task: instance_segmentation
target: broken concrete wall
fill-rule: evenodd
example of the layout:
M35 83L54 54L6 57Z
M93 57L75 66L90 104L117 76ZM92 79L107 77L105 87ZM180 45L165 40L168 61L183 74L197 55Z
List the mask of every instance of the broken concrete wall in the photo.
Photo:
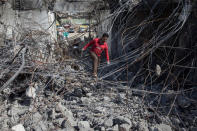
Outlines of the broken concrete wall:
M1 8L0 12L1 16L1 31L5 33L6 33L6 39L12 39L14 34L17 33L17 36L21 34L18 31L19 28L28 31L34 30L44 31L47 33L49 33L48 37L50 41L54 41L57 39L56 36L56 26L54 21L55 19L55 15L47 10L46 8L32 10L28 10L24 11L13 10L11 2L6 2L6 4L2 5L0 8Z
M1 33L0 40L2 46L5 42L7 44L8 41L12 41L14 47L13 51L15 55L20 48L20 44L26 43L29 47L29 53L35 61L52 61L53 54L50 52L55 49L54 48L54 44L57 40L57 35L55 18L55 14L47 9L48 8L44 6L40 9L35 5L34 9L32 4L33 9L25 10L19 10L13 9L13 1L10 1L5 3L5 4L0 6L1 10L0 11L0 23L1 21L0 28L0 35ZM27 42L21 42L21 40L27 40Z
M73 1L69 2L70 1L57 0L55 3L54 7L54 11L65 12L67 12L68 14L68 12L72 14L84 12L89 12L93 7L91 4L91 2L94 2L90 0L88 1L83 2L85 1L77 1L71 2Z
M22 9L27 10L37 9L41 9L43 7L44 1L45 0L21 0L22 8ZM17 0L12 0L15 1Z
M108 33L110 37L109 38L107 42L108 42L109 50L110 53L111 51L111 43L112 45L111 40L111 35L112 37L111 30L111 26L112 18L110 16L110 10L100 10L98 15L96 17L98 21L99 24L98 25L96 28L97 28L97 34L100 38L101 37L103 33Z
M16 20L14 20L15 18L15 12L13 11L10 3L7 3L3 5L0 5L1 10L0 11L1 16L0 19L1 23L0 28L1 28L0 32L3 34L4 32L5 34L4 38L12 38L12 30L16 30L14 29L16 24L15 25Z

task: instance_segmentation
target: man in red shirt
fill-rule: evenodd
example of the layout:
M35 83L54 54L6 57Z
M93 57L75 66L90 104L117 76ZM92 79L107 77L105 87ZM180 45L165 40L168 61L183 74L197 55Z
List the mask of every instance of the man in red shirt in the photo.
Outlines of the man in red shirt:
M97 76L97 69L99 65L100 61L100 57L103 50L105 50L106 57L107 61L107 64L110 64L109 59L108 47L107 42L106 42L109 36L107 33L104 33L102 37L103 38L96 38L88 43L82 50L83 51L87 49L88 47L92 46L91 51L90 49L90 54L93 60L93 74L96 78Z

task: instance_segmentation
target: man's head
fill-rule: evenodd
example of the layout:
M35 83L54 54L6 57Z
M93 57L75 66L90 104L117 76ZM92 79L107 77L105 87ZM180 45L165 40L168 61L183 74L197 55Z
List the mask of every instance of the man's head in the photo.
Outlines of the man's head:
M100 40L100 44L104 44L104 42L106 42L109 37L110 36L106 33L104 33L101 38Z

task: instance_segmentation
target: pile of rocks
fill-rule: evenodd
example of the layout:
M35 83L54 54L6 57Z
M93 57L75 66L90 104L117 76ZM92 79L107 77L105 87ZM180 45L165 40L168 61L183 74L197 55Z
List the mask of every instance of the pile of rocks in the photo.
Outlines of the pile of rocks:
M109 84L105 83L105 81L96 79L87 74L80 69L76 70L72 69L70 65L67 71L71 70L71 72L54 78L48 77L44 77L45 80L37 79L34 84L29 86L21 95L14 95L12 99L8 100L2 100L0 108L1 109L0 116L0 129L5 131L11 129L15 131L55 131L53 130L62 131L129 131L133 130L146 131L170 131L177 128L175 123L180 124L181 122L175 116L173 120L164 115L160 114L152 108L148 107L142 96L138 95L134 92L128 91L126 87L115 88L120 85L113 86ZM195 126L191 129L195 130Z

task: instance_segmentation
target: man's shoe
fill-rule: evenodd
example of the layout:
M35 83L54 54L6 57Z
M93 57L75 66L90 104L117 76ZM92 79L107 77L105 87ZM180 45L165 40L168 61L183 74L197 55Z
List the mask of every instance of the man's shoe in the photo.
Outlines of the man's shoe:
M92 74L94 75L92 76L97 77L97 74L95 73Z

